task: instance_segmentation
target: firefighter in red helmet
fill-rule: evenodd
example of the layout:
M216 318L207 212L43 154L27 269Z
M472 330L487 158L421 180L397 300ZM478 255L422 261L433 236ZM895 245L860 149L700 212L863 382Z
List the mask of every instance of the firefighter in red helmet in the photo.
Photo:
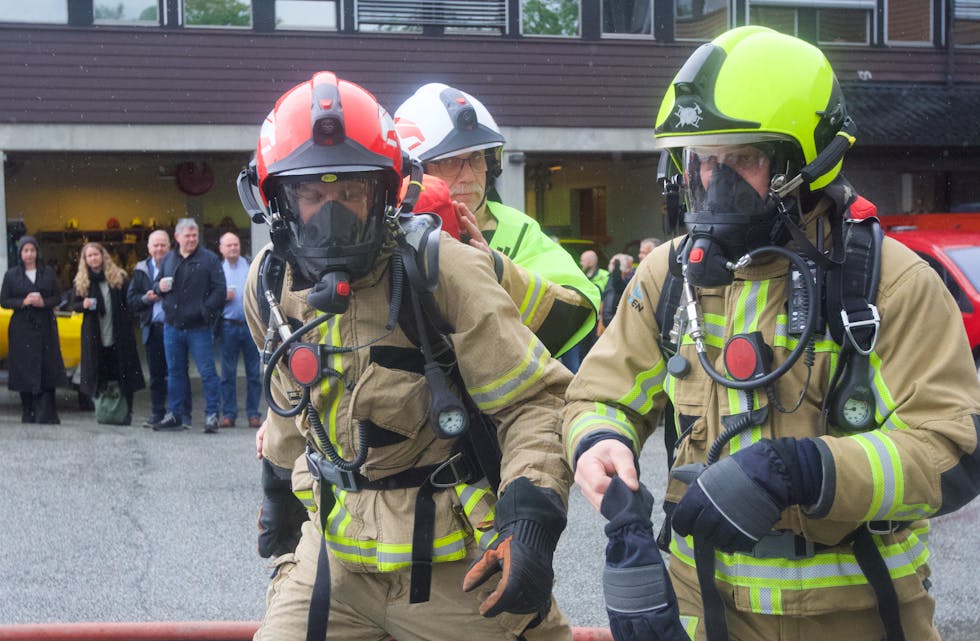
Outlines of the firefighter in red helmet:
M270 413L263 448L263 487L273 499L264 509L285 509L290 470L313 474L314 490L301 496L311 510L294 553L289 540L276 543L278 573L269 588L268 609L255 639L457 639L464 625L467 639L572 639L571 630L552 598L552 554L564 526L570 475L559 440L561 396L570 376L521 322L516 306L495 278L492 256L441 233L435 216L399 216L398 206L404 158L390 117L369 92L326 71L284 93L262 126L254 164L239 177L239 193L252 218L270 224L272 241L253 262L245 298L246 315L255 341L265 346ZM298 430L307 440L306 452L294 461L289 434Z

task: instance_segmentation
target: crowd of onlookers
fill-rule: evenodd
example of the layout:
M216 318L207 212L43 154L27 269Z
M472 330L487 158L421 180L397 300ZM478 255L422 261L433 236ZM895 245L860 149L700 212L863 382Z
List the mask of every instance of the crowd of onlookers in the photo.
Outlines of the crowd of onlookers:
M158 431L177 431L191 427L191 390L187 363L192 357L202 380L204 399L204 432L213 433L220 427L233 427L238 417L236 380L239 354L243 358L246 377L245 419L250 427L260 427L260 406L259 353L246 326L242 298L250 261L241 255L240 238L232 231L220 236L219 255L200 245L199 228L194 218L179 219L173 232L174 247L168 231L154 230L147 240L148 256L127 274L100 243L88 242L82 248L69 297L63 299L54 269L41 261L41 249L35 237L25 234L17 242L18 263L6 271L0 291L0 306L13 310L8 328L8 389L20 393L23 423L59 423L54 389L67 383L54 311L58 306L82 314L79 377L79 399L89 399L99 421L131 425L134 393L147 387L137 342L137 325L147 364L152 412L142 424ZM220 347L221 370L219 376L214 351Z

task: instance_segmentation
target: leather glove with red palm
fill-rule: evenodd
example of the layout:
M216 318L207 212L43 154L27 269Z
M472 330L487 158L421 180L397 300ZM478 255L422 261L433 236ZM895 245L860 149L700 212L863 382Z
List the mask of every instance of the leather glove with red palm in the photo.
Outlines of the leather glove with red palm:
M540 621L550 611L553 579L553 554L559 538L566 525L566 512L560 499L554 491L537 487L524 477L519 477L508 486L496 505L494 522L498 537L470 568L463 580L463 591L468 592L478 587L498 572L503 572L497 588L480 605L480 613L486 617L492 617L504 612L519 614L537 613Z
M770 532L784 510L792 505L812 505L818 501L823 481L820 453L814 441L809 439L764 439L707 467L702 464L688 464L672 470L671 476L689 484L688 489L674 510L671 525L678 534L694 536L696 541L702 540L725 552L749 552L761 538Z
M307 510L292 492L291 480L287 469L276 467L263 458L262 481L264 497L258 516L258 553L263 558L276 557L294 551L301 537L301 526L309 518Z

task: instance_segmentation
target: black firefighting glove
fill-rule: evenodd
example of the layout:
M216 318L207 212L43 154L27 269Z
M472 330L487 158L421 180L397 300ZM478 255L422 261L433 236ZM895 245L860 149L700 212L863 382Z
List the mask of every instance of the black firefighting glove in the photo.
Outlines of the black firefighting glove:
M764 439L707 467L700 464L684 465L672 471L670 475L690 485L672 514L672 527L678 533L685 536L690 534L725 552L751 551L761 538L770 532L783 510L792 505L812 505L819 499L823 478L820 453L811 439Z
M608 538L603 584L607 612L613 639L617 641L690 641L681 624L677 600L665 566L658 549L650 517L654 503L652 495L642 483L637 492L632 491L615 475L604 495L600 511L609 521L604 529Z
M496 588L480 606L481 615L491 618L503 612L518 614L537 613L540 621L550 612L553 577L553 554L559 538L566 525L566 512L560 499L554 491L537 487L526 478L520 476L508 486L496 505L494 522L498 537L470 568L463 580L463 591L468 592L478 587L495 574L502 571L502 576Z
M300 539L302 525L309 517L306 509L300 501L293 495L289 471L271 464L267 459L262 459L262 483L264 497L258 516L258 553L262 558L275 557L294 551Z

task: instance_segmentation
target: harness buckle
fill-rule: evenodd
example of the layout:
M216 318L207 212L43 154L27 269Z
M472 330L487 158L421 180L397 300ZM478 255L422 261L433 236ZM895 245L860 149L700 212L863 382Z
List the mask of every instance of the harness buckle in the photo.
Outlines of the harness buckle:
M901 522L889 520L880 520L876 521L870 521L865 523L865 527L871 534L875 535L884 536L895 532L900 529L902 525Z
M850 342L857 352L864 356L869 356L875 347L880 326L880 316L876 305L868 303L868 309L871 314L871 319L851 321L846 309L842 309L840 313L843 327L846 334ZM869 348L865 350L859 345L852 332L852 328L860 328L873 326Z
M772 558L798 560L812 558L816 552L814 542L798 535L791 531L774 531L762 537L748 554L753 557L761 559Z
M343 470L327 459L320 453L312 449L308 446L306 452L306 458L309 471L314 479L322 483L326 482L342 490L350 492L358 492L358 486L354 472Z
M462 452L458 452L439 465L429 476L429 482L434 488L445 489L451 488L460 483L468 481L472 476ZM448 469L452 473L453 477L449 482L441 482L436 480L437 475Z

